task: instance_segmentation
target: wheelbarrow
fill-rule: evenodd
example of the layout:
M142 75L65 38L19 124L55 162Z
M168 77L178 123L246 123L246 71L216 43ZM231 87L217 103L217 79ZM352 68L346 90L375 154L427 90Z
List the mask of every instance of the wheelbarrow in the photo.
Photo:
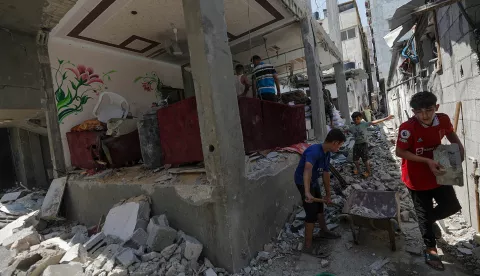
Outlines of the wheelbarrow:
M358 235L355 231L355 226L364 227L369 227L376 230L383 230L388 231L392 251L396 251L395 234L395 226L399 224L400 207L399 204L399 196L397 192L387 191L365 190L353 190L347 200L343 209L343 214L339 216L345 218L349 221L354 243L358 245ZM361 212L358 210L365 210L368 212Z

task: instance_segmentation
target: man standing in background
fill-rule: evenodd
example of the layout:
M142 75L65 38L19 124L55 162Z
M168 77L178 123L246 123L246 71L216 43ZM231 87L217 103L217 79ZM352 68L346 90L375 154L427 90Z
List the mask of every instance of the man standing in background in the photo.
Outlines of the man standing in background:
M251 97L251 95L248 95L251 85L249 84L247 76L244 73L244 66L240 64L238 64L235 68L235 74L236 72L235 79L235 83L237 95L238 96L246 97L245 96Z
M251 60L254 65L252 76L253 91L254 95L258 96L260 99L268 101L276 102L280 99L281 95L280 86L277 73L274 67L270 64L264 63L259 56L254 55Z

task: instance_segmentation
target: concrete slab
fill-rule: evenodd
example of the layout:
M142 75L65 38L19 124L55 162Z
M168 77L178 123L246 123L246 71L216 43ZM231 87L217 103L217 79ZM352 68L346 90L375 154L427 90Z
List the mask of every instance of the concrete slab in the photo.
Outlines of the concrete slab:
M12 235L21 228L27 227L31 225L34 225L39 222L36 219L36 217L39 213L39 211L35 211L27 215L19 217L19 218L5 226L4 228L0 229L0 243L3 243L4 240Z
M135 255L133 250L129 248L125 248L124 250L119 253L116 257L117 260L126 268L130 266L132 264L139 261Z
M10 201L14 201L18 199L22 195L23 191L17 191L19 192L15 192L4 194L0 200L0 203L8 202Z
M147 240L147 244L152 250L160 252L161 251L168 246L171 245L177 236L177 231L169 226L164 226L164 222L161 220L159 225L156 220L152 219L148 225L147 230L148 236Z
M149 212L148 202L141 201L139 202L129 202L115 207L110 210L108 214L103 228L103 232L107 235L114 236L121 239L121 240L126 241L132 236L137 228L138 221L143 219L145 213Z
M36 230L32 227L30 227L21 230L17 232L3 240L2 245L3 246L7 248L10 248L14 243L18 241L22 241L26 242L30 245L35 245L40 243L40 236Z
M52 265L46 268L44 272L43 271L43 276L67 276L65 275L72 276L79 276L84 275L82 265L79 263L69 263L71 264L66 264Z
M9 265L12 260L13 260L14 256L13 252L2 246L0 246L0 272L5 270Z
M87 251L84 246L80 244L76 244L67 251L60 261L60 263L68 263L72 262L85 263L87 259Z
M59 178L53 180L47 193L42 205L41 210L40 217L46 219L53 219L57 217L63 197L65 189L67 177L63 177Z

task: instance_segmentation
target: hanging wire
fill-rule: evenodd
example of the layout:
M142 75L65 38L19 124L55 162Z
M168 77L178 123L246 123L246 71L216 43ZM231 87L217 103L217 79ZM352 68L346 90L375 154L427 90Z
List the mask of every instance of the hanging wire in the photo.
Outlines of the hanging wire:
M252 48L251 31L251 25L250 8L250 0L248 0L247 4L248 8L247 12L248 14L248 20L249 24L248 26L249 46L249 54L250 54L249 58L250 62L253 62L250 60L252 57Z

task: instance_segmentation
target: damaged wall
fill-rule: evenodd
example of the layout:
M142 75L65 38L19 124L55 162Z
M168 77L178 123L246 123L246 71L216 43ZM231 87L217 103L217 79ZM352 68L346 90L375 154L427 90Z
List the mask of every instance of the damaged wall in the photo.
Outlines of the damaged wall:
M72 127L94 117L92 112L101 92L113 92L119 94L127 100L131 114L136 117L141 117L146 111L150 110L152 103L156 101L155 90L159 79L164 85L176 88L183 88L182 76L180 66L171 65L162 62L107 49L59 38L51 38L49 42L49 52L55 93L66 166L71 167L70 156L66 135ZM80 83L76 77L76 73L83 74L86 83ZM92 68L84 72L87 68ZM57 89L61 86L62 90Z

